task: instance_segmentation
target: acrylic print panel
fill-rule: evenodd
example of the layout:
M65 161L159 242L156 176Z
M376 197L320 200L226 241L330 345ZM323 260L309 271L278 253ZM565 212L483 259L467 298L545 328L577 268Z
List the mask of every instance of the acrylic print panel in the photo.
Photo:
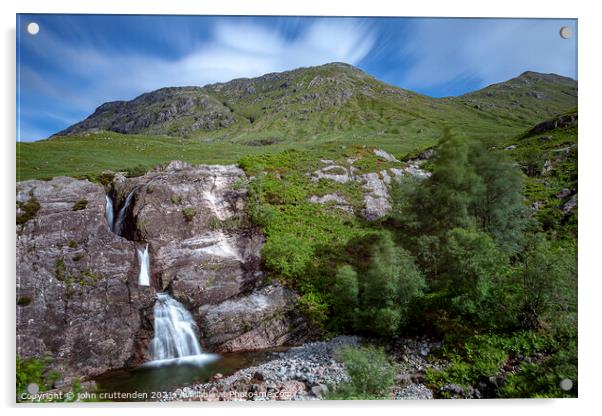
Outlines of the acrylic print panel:
M17 15L17 269L16 284L17 402L396 399L576 397L578 393L577 354L577 20L565 19L496 19L72 15Z

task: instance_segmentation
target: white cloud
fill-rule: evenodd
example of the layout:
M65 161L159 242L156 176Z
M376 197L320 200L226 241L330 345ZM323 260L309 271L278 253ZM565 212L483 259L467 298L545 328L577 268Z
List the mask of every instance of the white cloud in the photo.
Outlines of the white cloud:
M170 59L156 56L118 52L104 48L97 48L88 42L79 47L63 41L49 33L38 37L35 44L27 45L40 59L55 68L56 73L42 76L35 67L21 66L22 92L39 96L39 100L25 100L22 104L32 106L28 110L35 111L43 109L54 112L53 119L71 119L75 109L83 118L104 102L133 98L141 93L168 86L204 85L210 83L227 81L234 78L259 76L266 73L339 61L356 64L371 50L375 39L369 28L352 19L325 19L316 20L296 37L288 38L276 30L255 24L218 21L209 39L191 46L190 50L178 59Z
M404 87L417 89L441 85L455 80L469 77L479 79L482 86L509 79L527 70L543 72L553 72L564 76L576 77L576 39L564 40L559 35L560 26L571 26L576 34L575 21L569 21L538 19L487 19L470 21L454 19L421 19L415 21L402 53L409 59L410 65L402 82ZM421 42L413 42L417 38Z

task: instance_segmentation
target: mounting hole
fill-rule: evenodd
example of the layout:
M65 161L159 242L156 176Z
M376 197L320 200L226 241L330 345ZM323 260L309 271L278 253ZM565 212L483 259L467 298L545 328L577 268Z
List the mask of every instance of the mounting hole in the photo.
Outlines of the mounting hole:
M37 35L39 31L39 25L35 22L30 22L27 26L27 32L31 35Z
M562 26L559 32L561 37L564 39L568 39L572 37L572 32L571 28L567 26Z

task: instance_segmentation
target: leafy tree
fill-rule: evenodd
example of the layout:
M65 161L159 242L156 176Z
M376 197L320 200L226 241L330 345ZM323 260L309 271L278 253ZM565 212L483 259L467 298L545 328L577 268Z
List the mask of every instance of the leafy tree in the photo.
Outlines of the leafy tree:
M338 269L335 279L335 284L332 293L334 299L333 306L335 317L339 319L342 325L347 327L352 326L357 307L359 291L358 284L358 277L356 272L351 265L344 265Z
M416 266L412 257L409 253L396 245L392 239L390 233L381 233L376 235L372 235L356 243L359 247L367 247L368 254L366 263L359 259L355 269L344 267L339 269L333 291L335 299L335 313L342 314L340 321L350 324L358 331L385 336L393 336L405 321L407 308L412 299L422 293L425 287L424 277Z
M475 189L469 209L469 213L475 218L478 227L491 235L498 245L506 251L514 253L519 250L522 233L526 220L526 213L522 194L523 184L521 171L500 152L490 151L480 143L476 142L471 145L469 157L475 172L479 177L482 185Z
M517 272L517 281L519 288L519 292L522 297L521 308L521 324L528 328L539 328L545 315L553 311L576 311L577 266L576 260L576 246L572 244L561 244L549 241L541 234L537 234L530 239L521 257L520 265Z

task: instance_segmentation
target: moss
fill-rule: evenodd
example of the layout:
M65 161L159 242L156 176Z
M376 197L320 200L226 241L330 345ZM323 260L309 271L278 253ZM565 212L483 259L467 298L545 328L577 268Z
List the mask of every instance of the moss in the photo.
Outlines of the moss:
M73 240L69 240L68 245L69 248L76 248L78 244L77 241L72 239Z
M32 196L29 200L24 203L18 201L17 204L18 207L22 212L16 216L16 225L22 225L35 217L40 208L40 205L36 198Z
M96 177L96 181L106 187L107 186L114 181L115 173L111 172L104 172L102 173Z
M32 301L31 297L27 296L20 296L17 301L17 305L23 307L29 305Z
M195 209L191 207L187 207L187 208L182 209L182 213L184 217L187 222L191 222L193 220L197 213Z
M85 199L83 198L79 200L73 205L72 210L75 211L83 210L87 207L88 201Z
M66 268L65 263L63 258L57 258L55 261L54 274L56 279L62 281L66 280Z

